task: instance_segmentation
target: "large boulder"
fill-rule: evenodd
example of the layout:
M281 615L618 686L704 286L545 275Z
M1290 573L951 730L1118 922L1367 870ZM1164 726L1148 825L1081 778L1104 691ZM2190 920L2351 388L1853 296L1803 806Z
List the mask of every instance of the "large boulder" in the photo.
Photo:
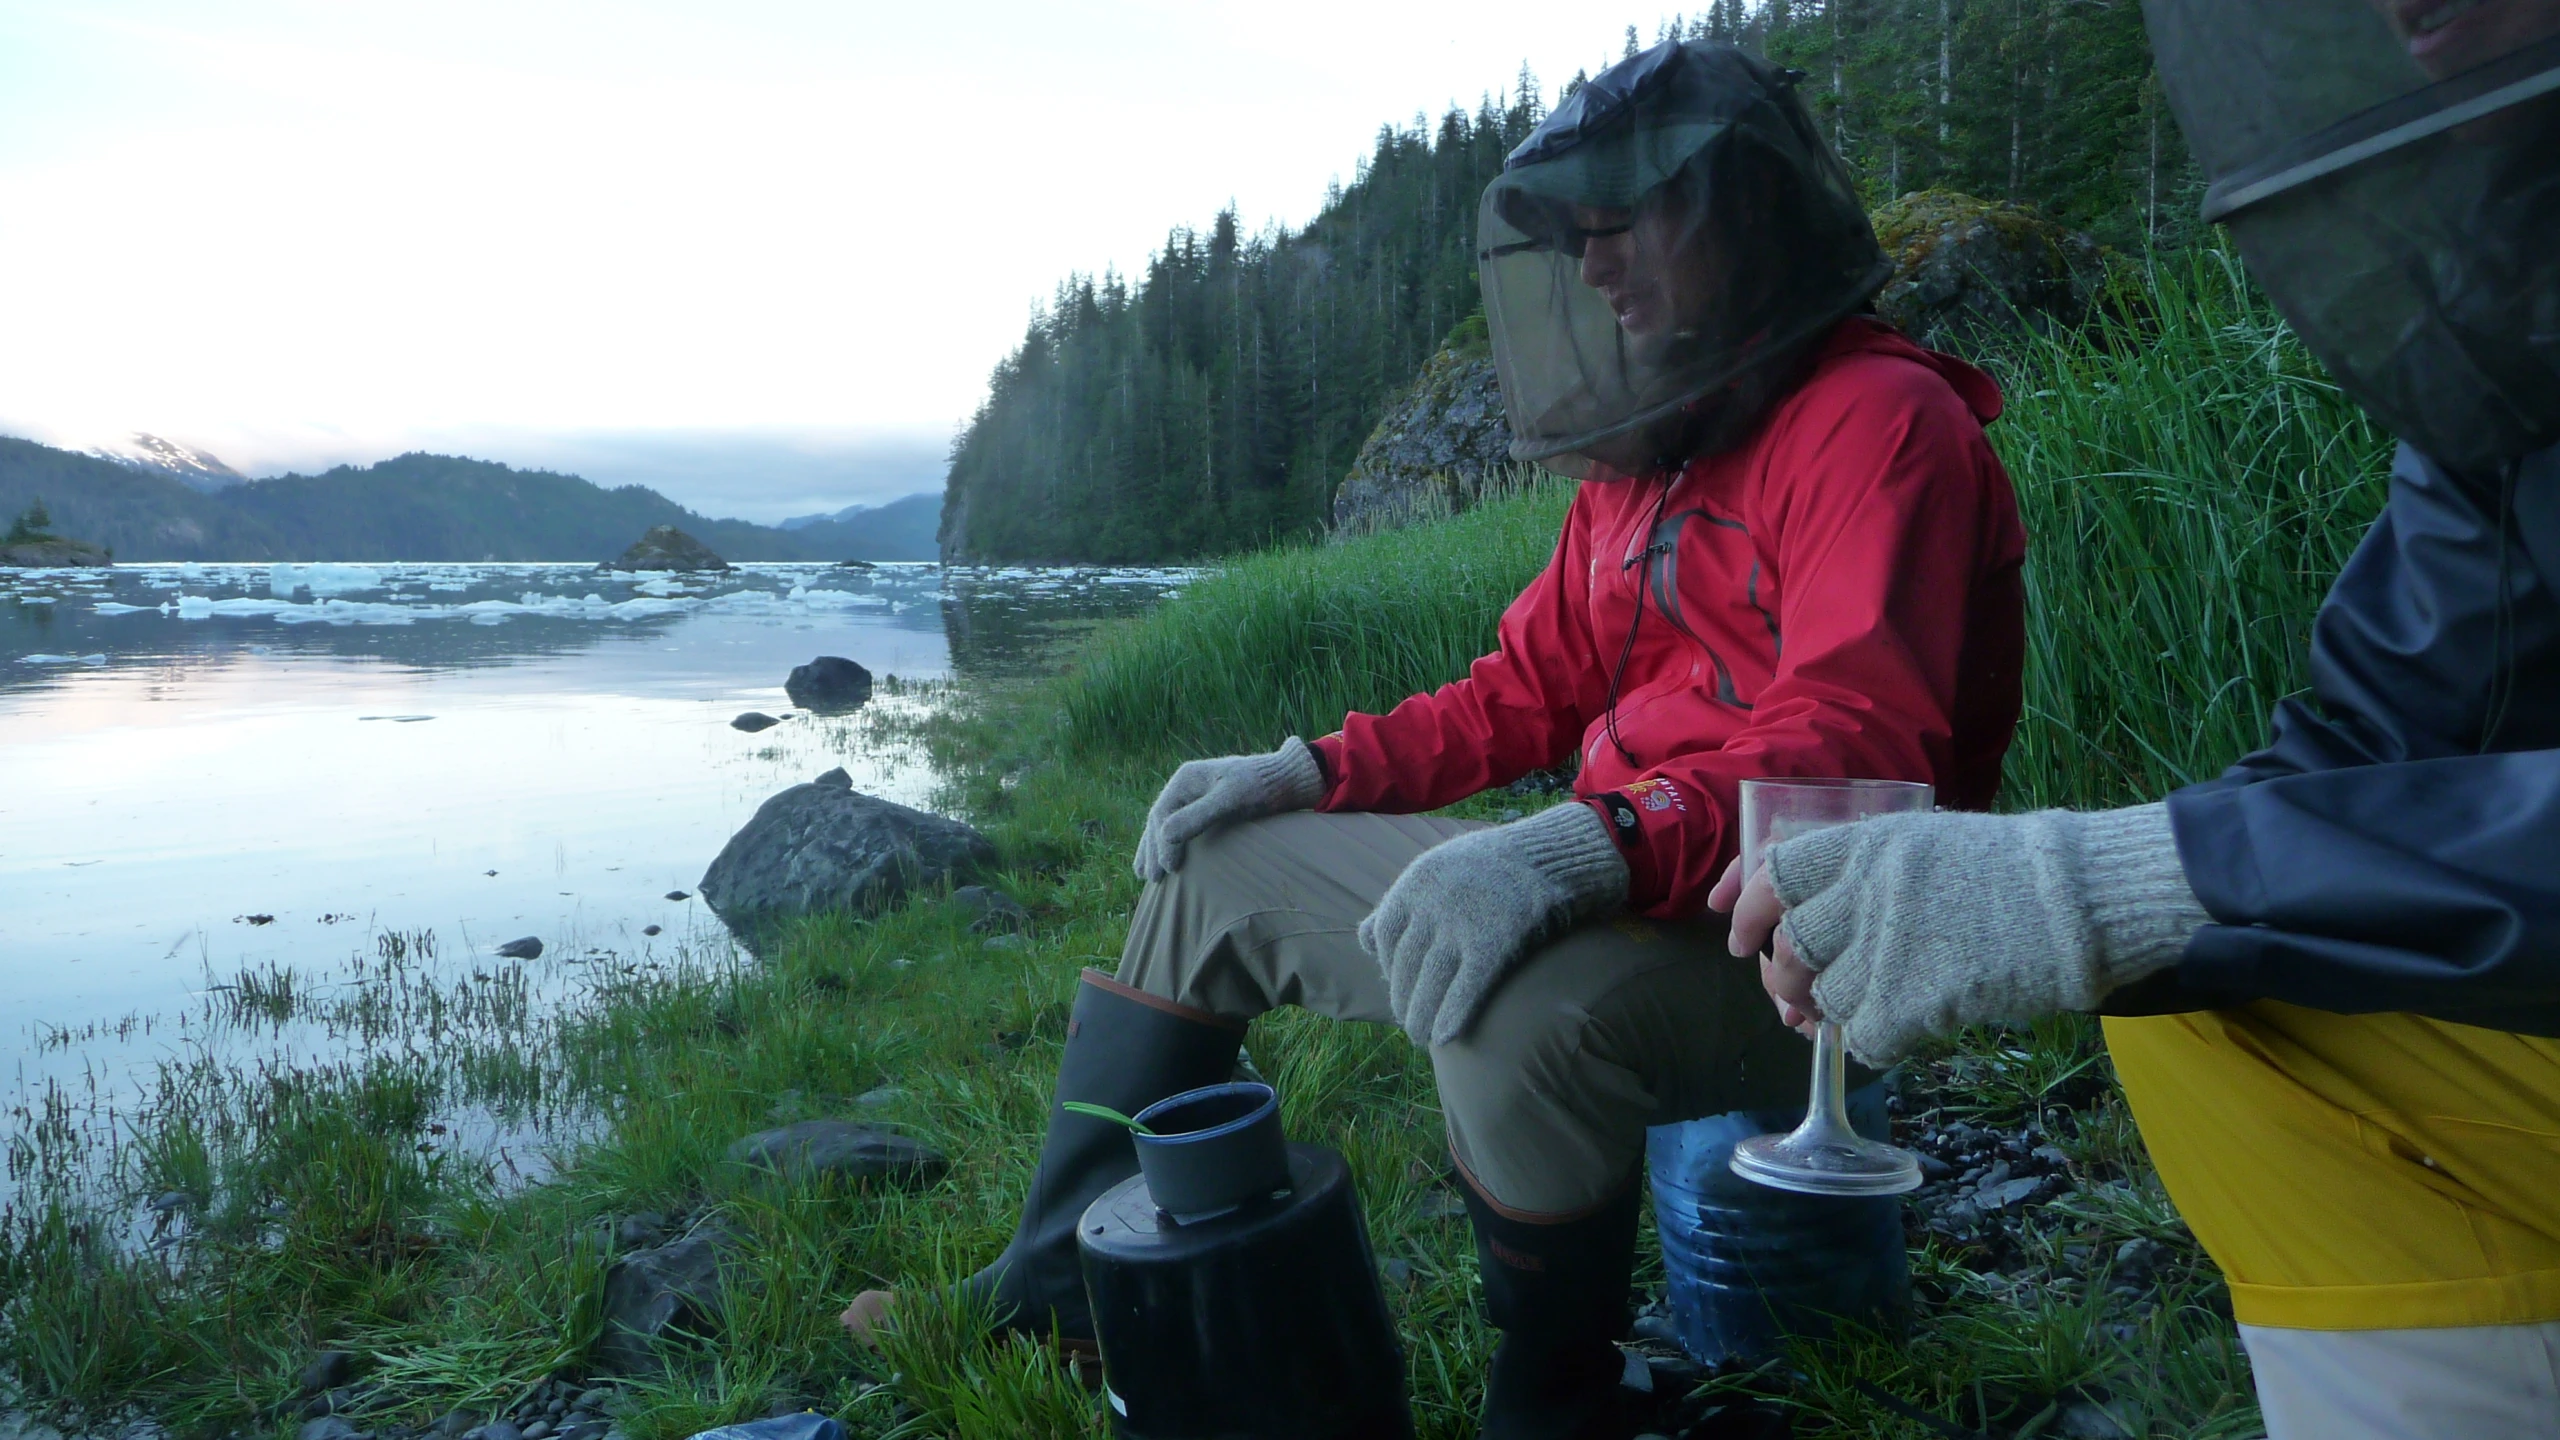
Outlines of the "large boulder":
M2026 333L2047 334L2082 323L2106 289L2107 253L2090 237L2048 221L2029 208L1943 189L1909 193L1877 210L1871 217L1879 239L1896 268L1876 300L1878 313L1923 345L1965 354L1995 350Z
M752 947L770 924L799 916L841 910L876 914L911 891L966 880L996 861L994 845L971 826L851 790L849 774L839 768L771 796L721 851L703 877L699 894L732 931Z
M626 571L674 571L679 572L724 571L731 568L729 563L698 540L673 526L654 526L616 559L607 563L607 568Z
M1332 522L1338 536L1367 533L1461 512L1512 470L1508 449L1511 440L1484 319L1480 313L1460 324L1412 383L1393 400L1356 457L1334 499Z
M819 714L841 714L860 707L870 698L873 682L872 674L859 664L838 656L821 656L794 668L786 678L785 691L794 706Z

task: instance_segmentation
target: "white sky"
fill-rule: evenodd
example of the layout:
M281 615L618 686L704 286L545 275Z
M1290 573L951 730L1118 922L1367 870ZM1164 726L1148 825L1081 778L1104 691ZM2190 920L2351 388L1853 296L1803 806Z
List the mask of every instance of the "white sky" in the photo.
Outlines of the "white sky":
M1070 270L1138 269L1174 223L1204 224L1232 198L1248 226L1311 219L1332 177L1348 180L1379 126L1507 85L1525 58L1547 86L1615 57L1630 20L1650 39L1658 14L1604 13L1559 0L1426 4L1413 0L803 3L298 3L294 0L0 0L0 430L76 445L144 429L205 448L254 475L432 447L561 466L583 436L782 434L801 446L938 455L1037 302ZM804 503L750 497L710 474L660 488L723 514Z

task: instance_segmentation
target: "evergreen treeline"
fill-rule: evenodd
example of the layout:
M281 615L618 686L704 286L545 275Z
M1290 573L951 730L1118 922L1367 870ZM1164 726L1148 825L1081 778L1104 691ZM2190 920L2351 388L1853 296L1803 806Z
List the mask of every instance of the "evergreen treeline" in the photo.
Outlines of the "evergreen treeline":
M1546 113L1541 85L1525 65L1506 96L1379 131L1373 151L1305 229L1246 234L1229 211L1204 232L1177 227L1141 276L1070 276L992 377L988 397L953 448L941 532L952 559L1127 562L1228 553L1319 529L1334 489L1389 398L1477 304L1472 248L1476 199L1505 156ZM2121 247L2180 240L2192 209L2190 166L2159 101L2134 0L1717 0L1705 15L1667 20L1652 37L1731 38L1806 72L1808 97L1873 201L1932 185L2027 202ZM1629 26L1625 53L1647 43Z

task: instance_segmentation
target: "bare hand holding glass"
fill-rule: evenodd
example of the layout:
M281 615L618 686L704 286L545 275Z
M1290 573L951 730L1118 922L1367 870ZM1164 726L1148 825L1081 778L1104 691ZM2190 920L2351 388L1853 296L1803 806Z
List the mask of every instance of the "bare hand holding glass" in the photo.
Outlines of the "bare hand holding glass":
M1915 1189L1922 1180L1915 1154L1856 1135L1845 1112L1844 1053L1838 1026L1825 1018L1815 1025L1812 1087L1805 1121L1792 1133L1763 1135L1738 1144L1730 1168L1745 1179L1787 1190L1829 1195L1886 1195ZM1752 779L1741 782L1741 857L1714 899L1734 907L1738 930L1772 923L1774 901L1760 893L1741 899L1759 873L1766 847L1816 829L1889 813L1930 809L1933 787L1915 782L1819 779L1811 780ZM1783 947L1783 936L1773 933L1762 961L1764 978L1788 1023L1799 1026L1812 1015L1809 974Z

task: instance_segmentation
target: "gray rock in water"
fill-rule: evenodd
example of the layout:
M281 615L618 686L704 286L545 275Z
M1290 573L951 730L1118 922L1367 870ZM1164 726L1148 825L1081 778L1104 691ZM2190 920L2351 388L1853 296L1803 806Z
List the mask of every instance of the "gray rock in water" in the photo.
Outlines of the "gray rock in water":
M683 1238L618 1258L607 1271L604 1288L602 1330L592 1353L596 1372L611 1375L646 1375L661 1370L660 1345L683 1336L714 1333L722 1319L722 1266L740 1242L717 1221L701 1224ZM522 1440L521 1432L509 1425L507 1437L493 1434L500 1427L493 1423L485 1440Z
M849 776L840 768L771 796L717 856L701 880L701 897L741 940L753 946L768 925L795 917L841 910L876 913L914 890L966 879L997 859L994 845L969 825L852 791Z
M732 567L700 541L673 526L654 526L620 556L606 564L605 568L628 571L671 571L680 572L725 571Z
M870 698L873 680L867 669L843 657L821 656L794 668L786 679L785 692L796 707L822 715L843 713L860 707Z
M499 957L528 960L538 959L544 951L543 942L537 937L528 936L509 941L499 946L496 952Z
M739 714L730 723L732 728L748 733L757 733L781 723L775 717L759 712L750 711Z
M793 1179L829 1172L852 1181L880 1181L901 1189L921 1189L938 1181L949 1170L949 1159L926 1145L882 1127L838 1120L811 1120L757 1133L735 1142L726 1153L730 1161L776 1172Z

